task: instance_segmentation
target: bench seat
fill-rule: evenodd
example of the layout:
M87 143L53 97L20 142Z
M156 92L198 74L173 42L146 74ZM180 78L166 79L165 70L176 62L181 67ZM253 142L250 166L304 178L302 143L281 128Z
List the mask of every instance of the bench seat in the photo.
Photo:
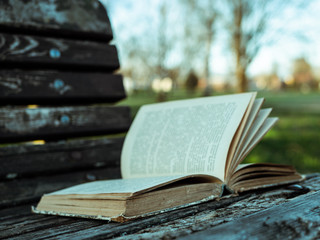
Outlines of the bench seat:
M219 201L213 201L182 209L124 223L118 223L95 220L39 215L31 213L31 205L38 203L34 201L27 204L20 204L0 210L0 238L17 239L103 239L111 238L128 239L169 239L173 238L202 239L248 239L252 238L261 239L270 239L276 235L276 239L316 239L320 232L320 210L319 206L320 192L320 174L310 174L307 180L298 185L294 185L243 194L236 197L223 198Z

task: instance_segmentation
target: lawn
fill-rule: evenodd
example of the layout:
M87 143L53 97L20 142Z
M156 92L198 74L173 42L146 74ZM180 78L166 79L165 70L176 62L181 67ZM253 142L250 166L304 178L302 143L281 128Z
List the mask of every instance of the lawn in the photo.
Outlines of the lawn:
M268 92L259 92L258 96L266 99L264 106L273 108L272 116L278 116L280 119L276 126L272 129L247 157L245 162L265 162L282 163L294 165L301 173L320 172L320 93L301 94L296 92L278 92L274 93ZM130 96L125 100L119 103L121 105L127 105L131 107L133 115L134 116L141 105L156 102L157 98L156 94L149 92L139 92ZM174 100L201 96L200 91L193 94L180 90L167 95L167 100Z
M247 162L263 162L265 161L277 163L285 163L294 165L301 173L320 172L320 94L318 93L302 94L294 92L290 92L286 93L263 93L258 95L266 97L266 106L273 107L273 116L279 116L280 119L276 126L272 129L246 159Z

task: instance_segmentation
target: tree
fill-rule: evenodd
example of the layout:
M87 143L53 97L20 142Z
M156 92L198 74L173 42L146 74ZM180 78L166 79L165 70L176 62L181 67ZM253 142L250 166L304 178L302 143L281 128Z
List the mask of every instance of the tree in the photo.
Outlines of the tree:
M206 0L202 6L200 6L199 13L200 20L204 27L203 41L205 42L205 47L204 66L204 70L206 82L206 88L205 92L206 96L211 94L211 89L209 86L210 75L211 52L213 43L213 39L215 34L215 27L216 19L218 15L214 4L214 1L210 0Z
M203 63L203 78L206 79L206 91L208 95L211 94L211 89L209 85L211 74L212 67L211 64L211 60L213 42L216 31L216 25L217 19L219 15L216 6L216 2L211 0L204 0L200 1L190 0L183 0L179 2L185 7L184 34L184 41L185 46L184 51L184 57L188 62L192 59L202 59ZM196 58L195 55L200 53L202 54L200 58ZM187 70L190 72L191 68Z
M229 14L226 15L228 19L227 22L227 28L230 34L230 45L235 57L235 64L237 83L237 92L244 92L248 90L247 68L256 56L263 44L263 36L265 38L267 22L270 18L271 11L270 10L270 5L272 1L264 0L250 1L252 0L230 0L226 1Z
M199 80L197 76L194 72L195 71L191 70L188 75L185 83L186 88L188 91L188 92L193 94L195 91L198 85Z
M171 46L169 41L168 38L167 32L168 28L168 10L167 1L165 0L160 3L159 10L159 17L157 37L158 37L158 63L157 61L158 77L161 79L165 78L167 74L165 64L167 57L169 51Z
M293 65L293 71L294 87L299 90L303 92L309 92L309 91L317 89L317 83L315 79L314 78L312 71L312 67L307 61L305 58L301 57L294 60Z
M103 2L107 8L110 19L112 23L114 37L114 41L117 47L121 64L121 68L120 71L123 75L131 80L134 88L145 89L151 86L151 79L154 79L157 75L157 65L158 61L157 57L157 48L155 47L156 37L153 29L156 28L154 18L153 12L142 10L143 9L147 8L149 9L154 5L150 2L138 2L133 3L129 0L123 0L121 6L115 1L108 1L104 0ZM116 18L117 21L113 21L115 15L119 14L121 13L122 18ZM141 11L142 11L146 14L141 14ZM122 5L126 6L124 9Z

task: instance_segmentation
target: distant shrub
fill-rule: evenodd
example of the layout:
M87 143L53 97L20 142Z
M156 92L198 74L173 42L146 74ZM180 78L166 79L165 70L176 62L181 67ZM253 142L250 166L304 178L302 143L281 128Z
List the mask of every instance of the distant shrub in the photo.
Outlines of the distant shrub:
M198 85L199 79L196 74L192 71L190 71L187 77L185 84L185 86L188 91L194 93Z

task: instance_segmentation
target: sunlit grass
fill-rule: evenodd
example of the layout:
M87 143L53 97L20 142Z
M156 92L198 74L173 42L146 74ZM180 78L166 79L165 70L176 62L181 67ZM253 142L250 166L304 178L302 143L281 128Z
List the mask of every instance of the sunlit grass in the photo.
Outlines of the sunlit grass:
M286 117L281 115L278 123L265 137L253 150L247 158L245 162L264 162L283 163L293 165L301 172L316 172L320 171L320 118L317 114L313 115L312 114L302 115L302 116L298 113L294 116Z
M118 105L129 106L131 107L132 115L134 117L139 108L143 105L148 104L154 103L158 102L158 94L150 90L146 91L139 91L135 93L130 95L125 99L118 103ZM179 89L173 91L166 94L166 101L178 100L191 98L202 97L203 97L203 92L201 91L197 91L193 93L191 93L184 89ZM215 95L223 95L223 93L215 93Z

